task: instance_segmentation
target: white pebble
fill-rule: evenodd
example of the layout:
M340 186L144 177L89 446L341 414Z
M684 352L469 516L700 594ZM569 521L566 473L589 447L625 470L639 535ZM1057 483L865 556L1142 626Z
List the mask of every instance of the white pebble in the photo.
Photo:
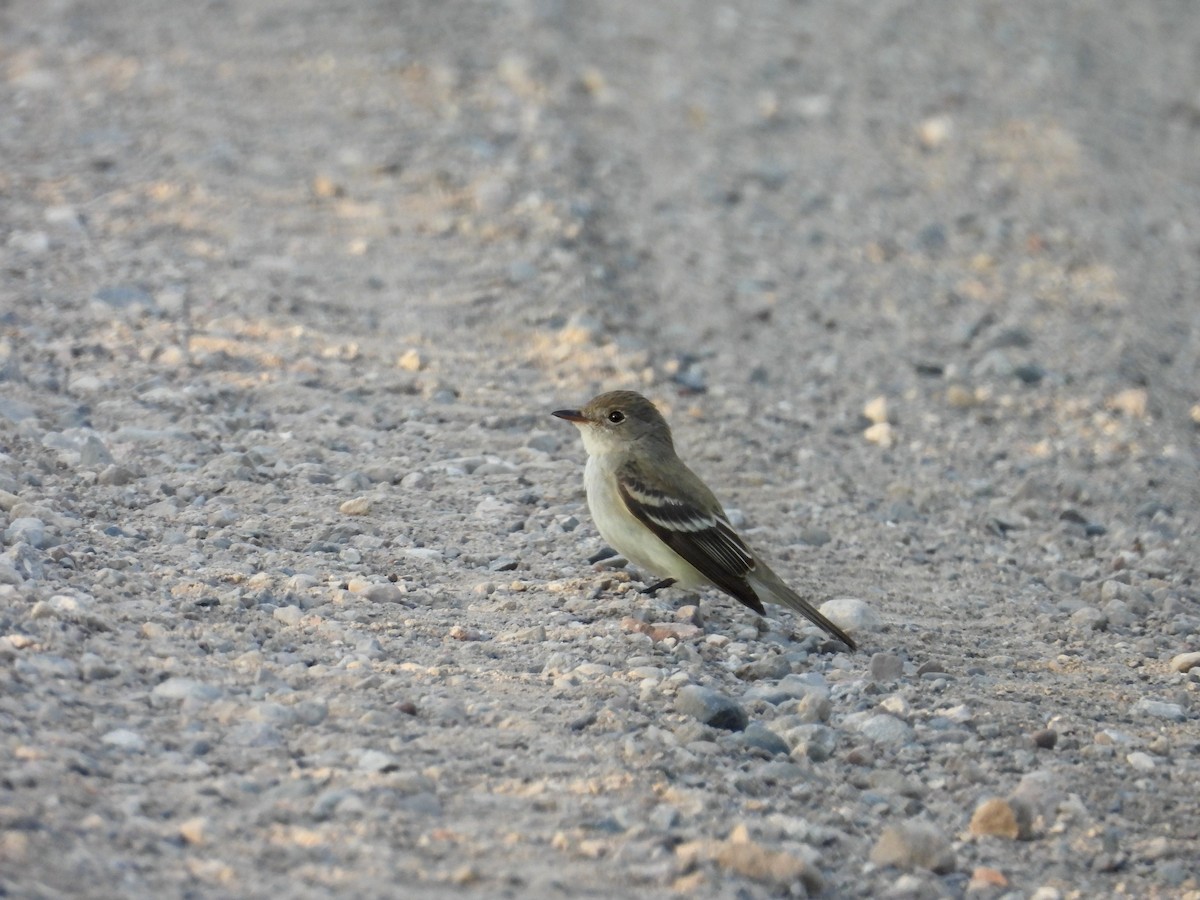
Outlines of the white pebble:
M303 611L297 606L288 605L276 608L272 614L274 619L287 626L293 626L299 623L303 617Z
M102 743L130 752L141 752L145 747L145 741L138 733L123 728L111 730L101 737Z
M1151 755L1142 751L1135 751L1130 753L1126 757L1127 763L1134 769L1141 772L1148 772L1153 770L1156 765L1155 761Z

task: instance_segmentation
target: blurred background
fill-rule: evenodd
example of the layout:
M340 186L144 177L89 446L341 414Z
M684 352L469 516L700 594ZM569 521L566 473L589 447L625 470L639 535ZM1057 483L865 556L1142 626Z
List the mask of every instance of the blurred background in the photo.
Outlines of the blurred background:
M593 835L635 833L660 789L658 726L674 707L627 679L624 616L674 614L618 592L585 562L600 545L582 506L582 451L572 430L547 414L610 388L642 389L669 414L682 454L740 513L779 570L818 598L862 597L882 623L868 638L903 672L930 745L879 751L923 786L863 790L861 734L843 728L826 774L714 804L748 762L706 755L680 776L706 796L644 842L664 897L692 867L671 862L678 839L725 835L737 817L776 808L815 818L836 895L882 896L885 876L859 867L883 820L925 810L956 836L983 790L1007 793L1016 774L1044 765L1091 815L1000 857L1032 886L1051 871L1090 897L1183 885L1194 862L1195 812L1178 786L1194 776L1194 676L1168 662L1196 649L1200 414L1200 6L1194 0L1047 2L1028 0L774 0L724 5L677 2L236 0L120 2L0 0L0 486L15 511L4 509L3 653L6 754L21 765L1 810L21 884L135 896L138 873L187 880L181 856L207 840L194 817L210 816L228 865L195 870L219 890L292 894L310 859L326 861L311 890L435 877L449 897L465 885L537 895L537 884L634 884ZM247 698L269 688L276 669L332 711L273 725L197 714L147 702L167 675L187 674ZM832 721L879 704L866 653L848 659L798 651L797 667L842 689ZM435 817L397 815L372 779L423 753ZM707 597L712 637L729 631L767 660L785 620L752 620ZM655 654L740 693L742 671L708 640ZM271 825L326 821L326 779L361 789L316 847L302 830L282 856ZM937 736L970 712L974 762ZM574 657L605 660L615 675L571 681ZM558 854L564 827L587 829L587 854ZM1126 738L1113 721L1155 752L1126 767ZM175 751L181 722L197 731L195 759ZM401 757L346 763L377 744ZM1153 694L1168 702L1147 721L1137 706ZM994 843L958 849L988 866ZM530 839L510 844L489 834L512 828ZM521 788L491 794L501 773Z

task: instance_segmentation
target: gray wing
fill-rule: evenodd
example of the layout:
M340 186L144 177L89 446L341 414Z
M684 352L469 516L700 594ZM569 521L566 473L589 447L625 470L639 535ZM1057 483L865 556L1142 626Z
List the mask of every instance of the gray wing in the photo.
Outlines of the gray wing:
M753 554L734 530L719 507L713 512L707 512L696 505L660 489L651 487L634 467L628 466L618 473L618 490L628 509L662 541L714 584L760 614L764 613L763 604L745 577L757 566Z

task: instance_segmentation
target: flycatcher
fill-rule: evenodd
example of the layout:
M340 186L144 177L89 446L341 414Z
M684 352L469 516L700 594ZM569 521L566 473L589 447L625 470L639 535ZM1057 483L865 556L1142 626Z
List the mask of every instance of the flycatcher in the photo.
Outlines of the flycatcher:
M677 456L668 424L656 407L643 396L630 390L600 394L580 409L557 410L552 414L578 426L588 457L584 476L588 505L601 536L619 553L643 569L666 577L649 588L650 592L675 584L688 589L707 584L716 586L760 614L764 614L763 600L794 609L851 649L856 649L855 641L788 586L751 550L734 530L719 501L708 488Z

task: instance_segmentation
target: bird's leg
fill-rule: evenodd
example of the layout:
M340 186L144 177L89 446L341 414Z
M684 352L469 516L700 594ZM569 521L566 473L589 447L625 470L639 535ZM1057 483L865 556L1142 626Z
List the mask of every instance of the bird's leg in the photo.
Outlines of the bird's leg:
M648 596L653 597L659 590L670 587L676 583L676 579L672 578L668 578L659 581L643 589L641 593Z

